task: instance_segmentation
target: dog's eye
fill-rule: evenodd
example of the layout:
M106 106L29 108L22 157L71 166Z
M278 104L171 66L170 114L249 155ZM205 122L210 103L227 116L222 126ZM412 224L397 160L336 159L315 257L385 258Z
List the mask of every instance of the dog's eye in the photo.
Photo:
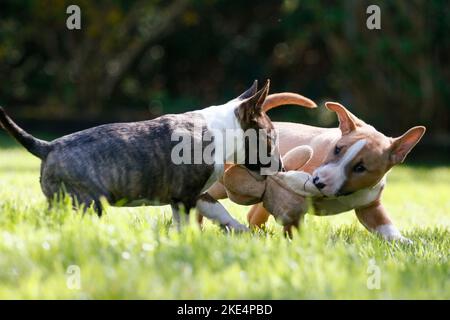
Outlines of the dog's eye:
M366 169L361 162L357 164L353 167L353 172L360 173L364 172L365 170L366 172Z
M335 146L334 153L336 155L338 155L340 152L342 148L342 147Z

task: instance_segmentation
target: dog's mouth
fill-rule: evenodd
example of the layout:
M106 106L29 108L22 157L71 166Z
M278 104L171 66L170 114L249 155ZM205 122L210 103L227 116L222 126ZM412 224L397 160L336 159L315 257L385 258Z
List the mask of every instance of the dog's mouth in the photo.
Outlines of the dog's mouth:
M320 194L321 195L317 197L321 198L319 197L326 198L332 198L336 196L328 194L327 194L322 191L323 190L318 189Z
M334 195L337 197L348 196L354 193L354 191L346 192L340 192L340 191Z
M324 193L323 190L319 190L319 191L324 198L326 198L330 199L340 197L352 195L356 191L345 192L339 191L336 193L332 194Z

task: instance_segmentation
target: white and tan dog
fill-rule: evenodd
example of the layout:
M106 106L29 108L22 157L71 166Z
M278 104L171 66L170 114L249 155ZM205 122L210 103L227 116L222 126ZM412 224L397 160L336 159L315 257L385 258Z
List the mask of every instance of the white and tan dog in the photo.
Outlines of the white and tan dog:
M402 162L410 151L418 142L426 131L425 127L421 126L414 127L398 138L387 137L349 112L345 107L338 103L328 102L325 106L337 114L339 121L339 128L323 128L294 123L282 122L273 122L274 126L279 135L279 149L282 156L294 148L303 145L310 146L313 150L312 158L301 170L312 174L314 183L322 194L313 198L314 213L318 215L333 215L354 209L358 219L369 231L379 234L387 240L398 240L408 242L394 225L381 201L381 195L386 183L386 175L393 166ZM252 207L248 215L249 225L260 226L266 222L271 214L259 203ZM224 187L217 183L210 188L208 192L211 196L217 199L226 198L226 193ZM266 111L280 105L272 102L268 100L264 108ZM278 199L280 203L287 199Z

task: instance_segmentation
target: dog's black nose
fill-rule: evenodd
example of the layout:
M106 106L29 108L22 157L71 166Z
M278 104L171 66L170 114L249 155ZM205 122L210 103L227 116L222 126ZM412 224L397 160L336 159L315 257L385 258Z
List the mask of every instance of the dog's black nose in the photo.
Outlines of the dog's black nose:
M319 176L318 178L317 176L313 178L313 182L314 184L319 190L324 188L326 185L326 184L319 182Z
M326 185L323 183L319 182L314 185L319 189L319 190L324 188Z

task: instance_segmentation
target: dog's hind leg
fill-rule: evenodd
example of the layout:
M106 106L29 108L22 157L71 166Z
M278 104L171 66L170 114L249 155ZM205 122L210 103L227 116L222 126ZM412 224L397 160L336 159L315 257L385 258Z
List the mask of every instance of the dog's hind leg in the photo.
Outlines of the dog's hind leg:
M93 197L80 197L76 195L70 194L68 194L72 200L72 210L76 210L82 206L83 208L83 212L86 212L88 208L92 205L94 210L99 217L101 217L103 213L103 208L101 204L100 200L92 198ZM54 199L50 198L48 198L48 209L52 211ZM58 196L57 200L60 197Z
M100 200L93 197L87 194L78 193L76 194L72 194L70 195L74 201L75 207L74 205L75 210L77 208L83 207L83 212L86 212L88 208L92 205L92 207L96 214L100 217L102 216L103 212L103 208Z
M189 206L183 205L180 203L173 203L171 204L173 220L175 223L178 230L179 230L189 222L189 214L191 207Z
M270 213L263 207L262 203L260 203L251 207L251 208L247 216L248 221L251 227L252 226L261 227L266 223L270 216Z
M196 205L197 209L201 215L218 222L221 227L239 232L248 231L249 229L244 225L235 220L221 204L207 193L203 193L203 194L199 196Z
M103 214L103 207L100 200L98 199L94 199L90 202L92 203L93 201L93 208L96 213L97 213L98 217L101 217Z
M66 184L63 185L53 185L55 186L48 185L45 191L48 200L49 208L50 209L52 208L54 200L61 201L67 194L72 200L72 206L75 211L82 206L84 213L92 204L94 210L100 218L103 212L103 208L100 200L92 196L87 192L76 187Z
M85 193L72 193L68 195L73 199L74 208L75 210L81 207L84 213L88 210L91 205L96 214L100 217L102 216L103 212L103 208L100 200L93 197Z
M103 208L100 199L93 196L88 192L83 190L83 191L74 190L74 192L70 193L70 196L75 200L79 207L82 205L84 213L92 204L92 207L96 214L100 217L102 216L103 212Z

